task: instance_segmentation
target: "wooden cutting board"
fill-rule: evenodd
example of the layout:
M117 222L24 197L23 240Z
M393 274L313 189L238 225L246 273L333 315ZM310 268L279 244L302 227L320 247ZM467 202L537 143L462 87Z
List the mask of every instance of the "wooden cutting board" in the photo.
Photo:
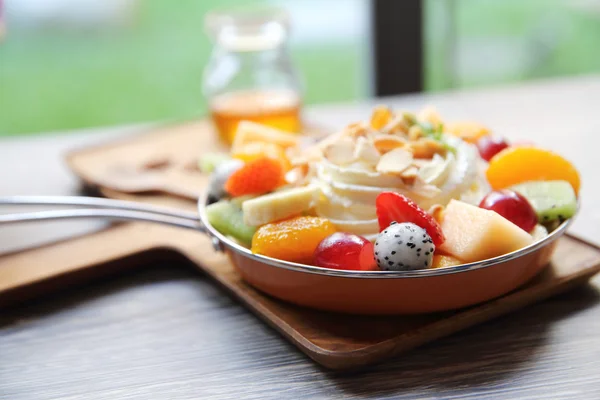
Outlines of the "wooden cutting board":
M208 274L229 293L319 364L334 369L350 369L375 363L425 343L508 313L584 283L600 270L600 249L581 240L568 236L561 239L551 265L529 284L503 297L475 307L454 312L415 316L375 317L340 315L311 310L284 303L264 295L245 284L224 254L213 252L211 242L199 233L175 228L141 223L116 224L105 230L68 241L0 257L0 306L5 306L103 275L142 265L157 258L179 264L186 259ZM119 176L119 170L134 174L144 174L144 162L152 159L161 149L163 158L175 157L182 146L169 141L193 143L197 153L209 149L205 123L199 123L152 132L124 142L74 152L69 157L70 166L86 182L97 187L104 196L189 209L195 209L195 202L188 199L201 188L206 178L183 162L167 161L172 174L188 175L166 185L158 185L160 178L142 189L132 178L130 186L125 182L127 178L113 182L110 176ZM190 149L186 163L194 161L193 153ZM153 168L149 168L150 173L158 172Z
M226 152L227 148L218 138L209 122L202 120L181 125L165 126L139 136L101 146L74 151L67 155L67 164L86 183L95 187L102 187L123 193L138 194L159 193L194 200L198 198L207 182L207 176L201 173L198 167L199 155L205 152ZM318 137L328 133L324 128L308 125L304 129L303 135L307 137Z

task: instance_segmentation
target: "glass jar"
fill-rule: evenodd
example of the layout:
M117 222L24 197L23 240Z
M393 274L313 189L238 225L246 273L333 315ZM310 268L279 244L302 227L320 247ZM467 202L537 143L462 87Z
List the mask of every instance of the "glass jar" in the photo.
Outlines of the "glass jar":
M301 128L301 86L299 76L287 52L289 26L287 14L279 9L264 9L253 11L220 12L210 13L206 18L206 28L214 42L214 47L203 77L203 93L208 100L211 117L219 134L230 145L234 138L238 123L243 120L249 120L298 134Z

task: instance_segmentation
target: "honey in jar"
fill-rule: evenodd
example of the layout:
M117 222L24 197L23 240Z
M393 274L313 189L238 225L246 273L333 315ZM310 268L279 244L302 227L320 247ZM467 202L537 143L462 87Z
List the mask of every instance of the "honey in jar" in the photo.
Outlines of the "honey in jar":
M214 98L210 107L211 116L217 130L222 139L231 144L235 135L238 123L243 120L247 120L266 125L286 131L296 133L301 130L300 116L301 100L295 92L281 90L247 90L223 94Z
M286 13L278 9L267 8L248 11L212 12L206 18L207 28L215 43L210 59L204 70L203 91L207 99L212 120L221 138L230 145L233 141L239 121L247 120L295 133L300 131L301 92L299 75L292 63L286 48L288 33L288 19Z

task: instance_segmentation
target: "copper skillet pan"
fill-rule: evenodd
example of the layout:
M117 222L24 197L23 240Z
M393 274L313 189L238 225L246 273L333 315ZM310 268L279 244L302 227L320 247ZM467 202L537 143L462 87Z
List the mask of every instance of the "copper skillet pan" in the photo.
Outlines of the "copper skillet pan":
M206 197L199 198L198 214L132 202L89 197L16 196L12 197L0 197L0 205L46 205L73 206L69 209L0 215L0 225L20 222L77 218L104 218L153 222L198 230L211 238L216 250L226 252L245 281L257 289L282 300L316 309L353 314L388 315L427 313L457 309L486 301L510 292L528 281L544 268L549 262L558 238L564 234L572 218L564 222L547 237L523 249L488 260L446 268L412 271L350 271L329 269L283 261L255 254L224 236L209 225L205 211ZM74 206L86 208L73 209Z

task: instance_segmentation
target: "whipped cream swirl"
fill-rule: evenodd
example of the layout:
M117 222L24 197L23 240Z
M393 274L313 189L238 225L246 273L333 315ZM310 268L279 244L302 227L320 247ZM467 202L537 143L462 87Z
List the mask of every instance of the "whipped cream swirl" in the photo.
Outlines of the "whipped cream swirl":
M419 160L419 167L415 179L408 183L396 174L378 172L374 166L359 160L345 165L336 164L325 157L313 163L314 173L311 183L320 187L321 193L316 209L318 215L327 218L341 231L357 234L373 240L379 231L375 203L376 198L381 192L390 191L405 195L426 210L435 205L445 205L452 199L459 199L476 205L489 189L484 173L485 163L480 157L475 146L456 137L444 134L444 141L456 151L447 151L445 155L436 154L429 160Z

